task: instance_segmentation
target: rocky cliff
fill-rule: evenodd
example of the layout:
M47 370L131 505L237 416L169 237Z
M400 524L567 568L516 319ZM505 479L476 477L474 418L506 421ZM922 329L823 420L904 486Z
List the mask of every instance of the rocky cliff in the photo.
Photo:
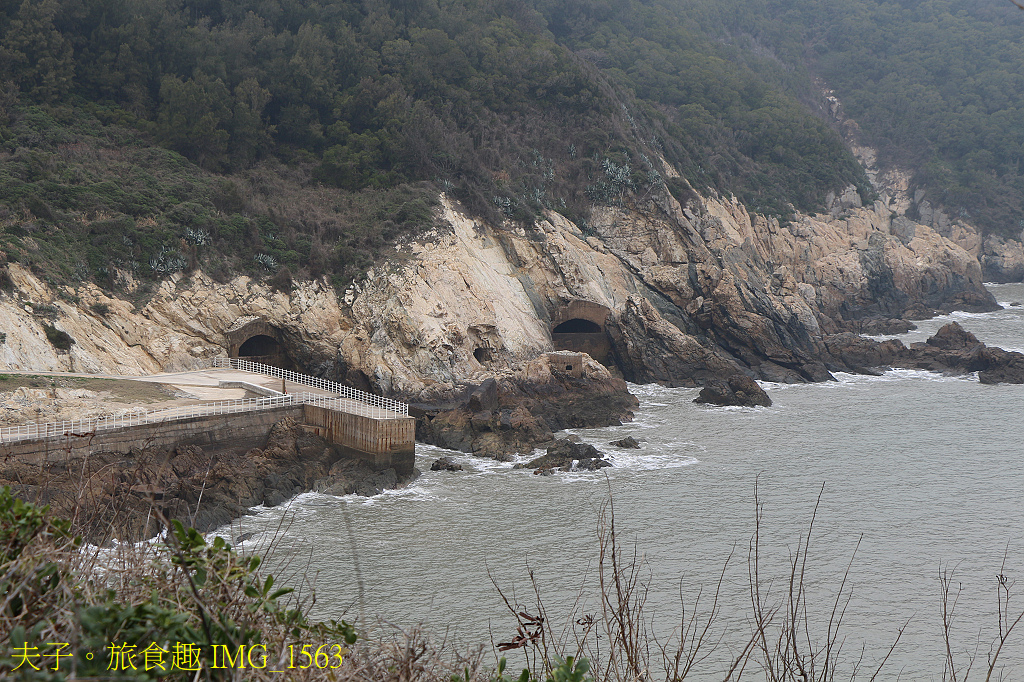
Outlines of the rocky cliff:
M878 193L880 202L896 216L913 218L914 222L927 226L939 234L960 246L980 262L985 280L995 282L1024 282L1024 230L1015 238L1006 238L996 235L984 235L970 220L966 213L956 216L949 215L942 203L929 188L915 184L913 170L880 164L877 150L863 143L860 129L856 121L847 117L840 101L833 90L827 89L819 82L823 90L828 113L842 133L847 145L864 168L869 180ZM831 196L827 202L834 212L841 209L841 203Z
M547 351L600 337L607 346L606 364L617 366L627 380L692 386L741 371L757 378L781 381L820 381L844 366L822 344L823 335L861 328L865 320L923 316L934 310L995 308L995 303L983 287L979 260L929 227L895 215L879 201L869 207L843 195L834 214L798 217L788 224L748 214L735 200L688 195L683 204L664 188L630 204L597 208L585 230L554 212L532 226L482 224L444 197L436 230L396 250L395 256L340 297L323 282L302 282L286 294L243 276L221 285L199 272L167 279L140 305L92 286L54 289L24 267L9 265L12 291L0 294L0 314L4 321L0 368L125 373L185 369L199 359L225 353L230 327L242 316L260 316L275 328L293 360L308 371L344 379L418 402L443 401L499 372L513 371ZM46 330L65 332L73 342L63 351Z

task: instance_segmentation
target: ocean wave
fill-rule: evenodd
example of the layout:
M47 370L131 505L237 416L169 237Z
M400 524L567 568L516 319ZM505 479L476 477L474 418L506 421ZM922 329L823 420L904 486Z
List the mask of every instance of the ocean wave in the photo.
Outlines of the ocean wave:
M977 373L950 375L919 369L894 368L886 371L879 376L837 372L833 373L838 381L815 384L819 386L852 386L883 382L906 381L953 382L977 382Z

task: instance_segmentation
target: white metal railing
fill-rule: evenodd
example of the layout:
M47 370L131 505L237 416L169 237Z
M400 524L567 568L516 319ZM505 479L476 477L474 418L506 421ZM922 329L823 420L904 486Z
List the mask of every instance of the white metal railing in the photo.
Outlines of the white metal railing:
M58 438L68 435L86 436L99 432L164 422L176 421L199 417L221 415L270 409L291 405L309 404L376 419L391 419L405 416L392 411L342 397L331 397L304 392L273 397L210 402L169 409L133 412L125 414L39 424L29 423L0 429L0 443L11 443L26 440Z
M238 358L217 357L212 359L210 366L214 368L229 368L282 378L288 381L318 388L328 391L348 400L364 404L402 416L407 416L409 408L406 403L355 389L327 380L286 370L279 368Z

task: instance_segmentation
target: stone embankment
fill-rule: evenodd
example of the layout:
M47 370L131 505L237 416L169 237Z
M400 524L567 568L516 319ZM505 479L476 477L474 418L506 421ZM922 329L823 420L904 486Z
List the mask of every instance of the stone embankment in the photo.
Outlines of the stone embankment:
M337 494L373 495L413 480L419 472L400 474L391 468L380 471L340 447L332 445L294 417L275 417L262 428L247 422L248 437L239 436L209 445L185 444L133 448L125 452L99 451L83 456L75 451L53 453L42 463L9 456L0 461L0 485L8 485L26 499L50 505L58 515L73 519L93 543L109 539L134 540L150 537L161 530L155 508L171 519L178 519L205 532L246 514L251 506L280 504L297 494L313 490Z
M8 376L0 380L3 385L61 383L109 389L101 391L55 387L30 390L53 392L50 408L75 421L11 426L0 432L0 484L12 485L23 497L51 505L64 516L76 519L92 541L143 538L158 532L161 515L207 530L236 518L253 505L274 505L307 490L372 495L414 479L414 420L403 415L404 406L387 403L388 410L375 404L382 401L299 375L277 386L318 391L281 394L261 386L282 379L225 368L170 375L116 379L74 376ZM112 393L122 400L131 396L152 398L158 404L146 411L90 418ZM181 391L181 386L210 395L254 391L275 393L271 398L243 398L204 402ZM329 387L346 394L340 398L326 392ZM22 385L11 392L16 396L27 389Z

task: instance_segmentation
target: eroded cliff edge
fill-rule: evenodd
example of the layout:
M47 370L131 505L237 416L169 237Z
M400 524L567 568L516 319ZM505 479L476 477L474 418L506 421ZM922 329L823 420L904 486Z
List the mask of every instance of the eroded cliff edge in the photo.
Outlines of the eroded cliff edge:
M790 224L750 214L734 200L673 194L663 185L646 196L595 209L588 224L576 225L554 211L532 226L484 224L469 217L443 195L436 229L396 249L394 257L339 296L323 281L297 283L291 292L280 292L243 276L221 285L199 272L169 278L141 306L90 285L56 290L22 267L9 265L11 291L0 295L5 337L0 347L0 368L128 373L183 369L231 348L231 330L242 317L258 316L272 328L293 362L304 370L433 408L460 406L486 378L495 378L506 418L521 405L533 418L552 419L551 401L537 400L528 385L570 385L546 366L532 373L527 366L555 348L588 351L611 369L589 362L580 392L597 386L610 395L625 388L616 379L690 387L738 373L765 380L791 382L828 380L832 371L853 369L827 340L834 334L899 328L901 320L953 309L988 311L998 306L984 287L978 258L929 227L895 214L881 202L864 207L850 191L834 199L828 215L798 215ZM57 349L45 334L48 325L74 339L67 350ZM608 407L620 418L628 416L629 404ZM489 414L498 430L504 411Z

